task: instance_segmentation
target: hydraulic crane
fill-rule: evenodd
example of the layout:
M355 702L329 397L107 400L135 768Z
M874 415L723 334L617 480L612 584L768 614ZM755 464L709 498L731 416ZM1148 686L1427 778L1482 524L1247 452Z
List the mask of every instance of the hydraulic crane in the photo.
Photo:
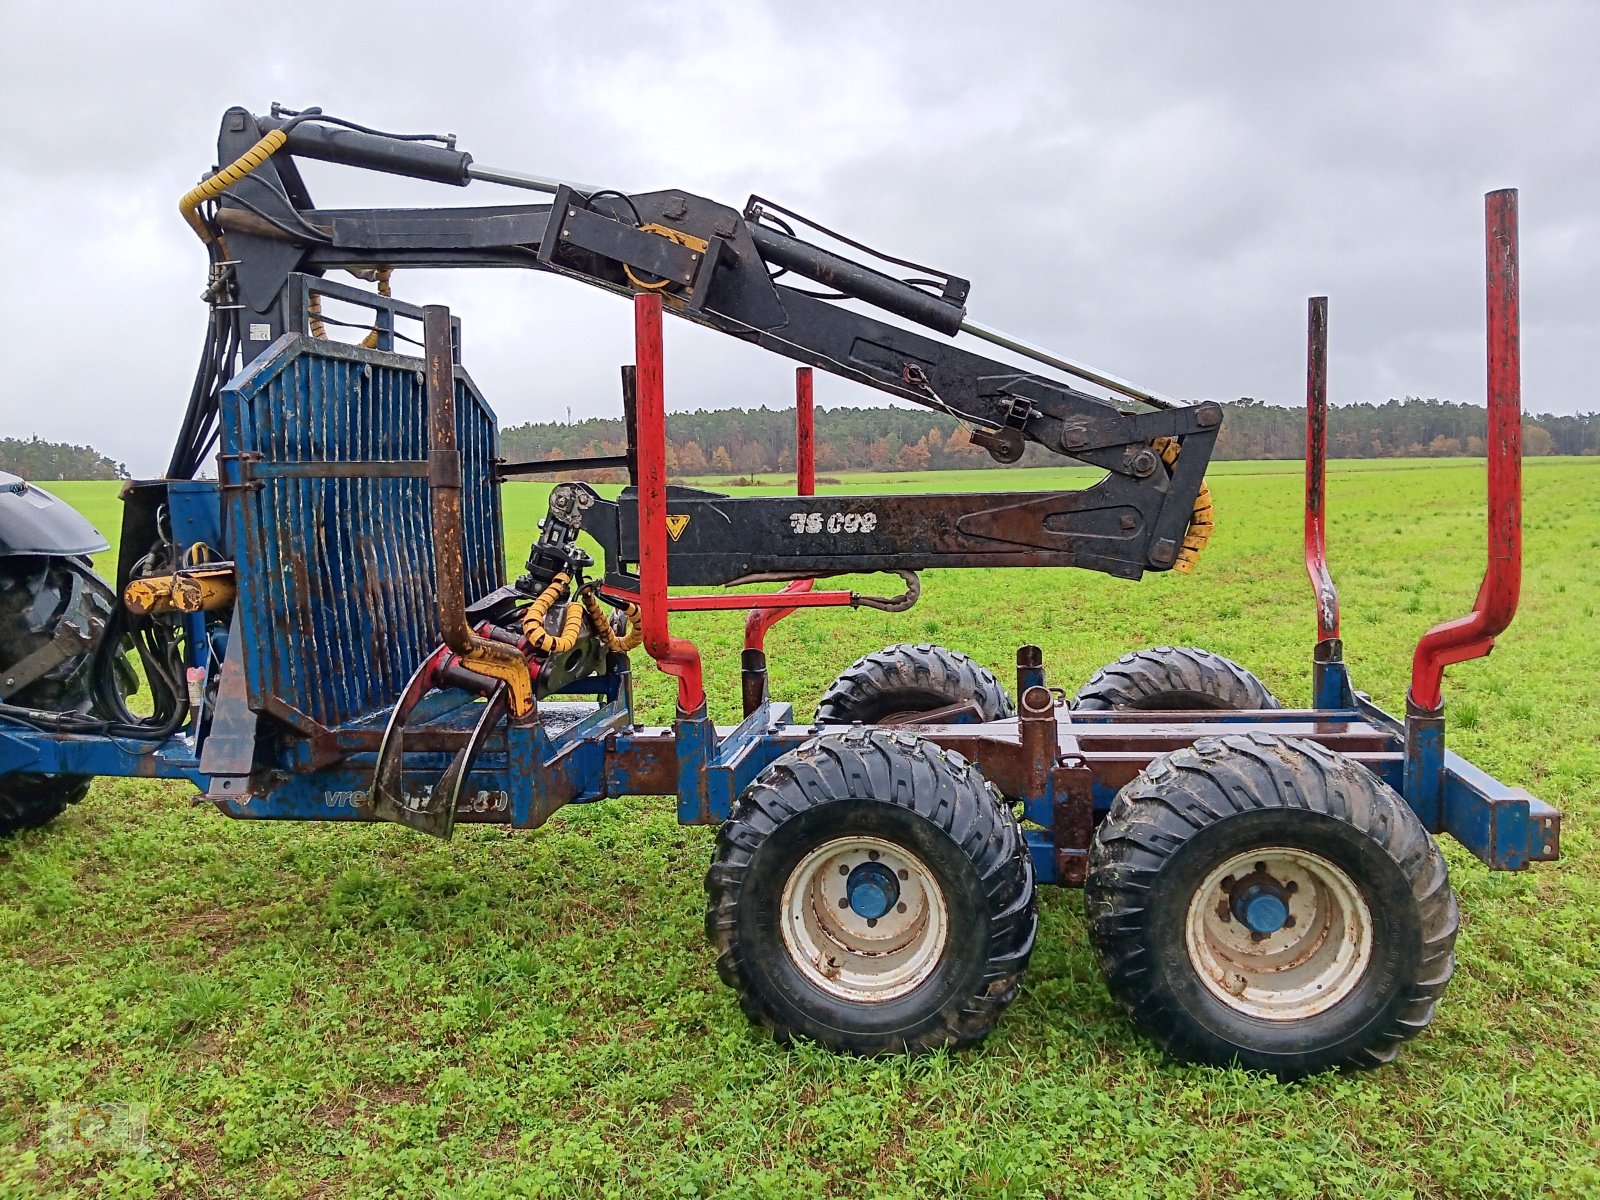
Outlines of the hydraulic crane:
M114 587L90 568L106 541L82 518L31 483L0 475L0 835L49 822L103 775L185 779L232 818L393 822L448 837L459 820L535 829L567 803L673 794L681 822L719 825L705 916L720 975L773 1033L867 1054L969 1045L984 1038L1019 988L1037 932L1035 882L1085 886L1090 931L1110 988L1140 1026L1179 1058L1294 1074L1383 1062L1427 1024L1450 973L1459 912L1434 835L1448 831L1491 867L1513 871L1559 855L1560 812L1445 750L1443 667L1486 653L1514 615L1521 562L1516 193L1487 198L1491 561L1473 613L1420 639L1405 718L1392 718L1351 686L1325 550L1326 308L1314 303L1309 337L1306 560L1319 605L1312 708L1288 710L1243 666L1193 647L1145 647L1097 672L1071 701L1049 686L1038 646L1017 650L1015 696L973 659L940 646L898 644L860 658L833 680L809 723L768 694L763 637L774 621L803 607L910 607L924 569L1073 565L1125 578L1192 566L1212 530L1204 476L1223 417L1216 403L1182 405L981 325L967 317L968 281L864 246L759 196L738 210L679 190L627 192L481 167L448 136L388 134L313 110L225 113L216 165L179 203L209 253L205 348L166 476L127 484ZM626 454L513 463L500 459L496 418L461 363L459 327L443 306L418 307L390 295L393 272L426 267L529 267L631 299L636 359L622 370ZM669 314L792 358L798 365L795 497L727 497L667 480L662 319ZM955 417L998 462L1016 463L1029 443L1106 473L1077 491L815 496L810 389L816 368ZM463 187L477 180L540 193L540 202L479 207L326 209L314 205L296 163L309 158ZM739 725L714 724L694 643L671 630L672 613L746 609ZM557 484L520 578L505 580L503 480L620 467L630 482L614 497L576 480ZM673 724L649 728L636 719L629 652L639 647L678 682ZM895 572L907 586L893 598L815 586L829 575ZM130 652L140 659L152 711L132 712ZM978 355L951 340L964 332L1033 365Z

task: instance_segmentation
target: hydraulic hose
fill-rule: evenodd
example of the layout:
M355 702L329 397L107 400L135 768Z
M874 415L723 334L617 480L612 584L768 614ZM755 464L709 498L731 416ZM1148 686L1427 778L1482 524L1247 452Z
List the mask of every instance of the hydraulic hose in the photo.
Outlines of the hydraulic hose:
M282 129L275 129L268 132L235 161L191 189L180 198L179 211L204 243L212 243L215 235L199 212L202 204L217 198L230 187L242 180L258 168L275 152L284 146L289 135Z

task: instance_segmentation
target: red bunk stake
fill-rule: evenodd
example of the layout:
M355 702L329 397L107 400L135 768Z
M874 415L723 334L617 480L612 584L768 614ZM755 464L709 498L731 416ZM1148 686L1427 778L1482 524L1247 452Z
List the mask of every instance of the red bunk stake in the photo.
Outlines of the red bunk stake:
M1312 297L1308 302L1306 461L1304 547L1306 568L1316 602L1317 640L1319 644L1340 638L1340 622L1338 593L1327 564L1326 541L1327 353L1328 302L1326 297Z
M797 494L803 496L815 495L814 416L813 373L811 367L798 367L796 371L796 389L797 435L796 450ZM753 609L747 617L744 646L746 650L764 651L764 639L768 630L779 621L798 610L793 607L772 609ZM785 586L779 594L792 595L807 593L814 587L814 579L795 580Z
M670 637L667 574L666 488L662 306L659 294L644 291L635 296L638 448L639 566L642 635L645 649L663 671L678 678L678 711L689 715L703 708L705 701L700 654L692 642Z
M1517 191L1508 188L1486 195L1488 438L1488 559L1485 575L1471 613L1433 627L1419 640L1414 654L1410 701L1416 708L1431 712L1442 707L1442 675L1444 666L1486 655L1515 615L1520 592L1521 562L1521 418Z

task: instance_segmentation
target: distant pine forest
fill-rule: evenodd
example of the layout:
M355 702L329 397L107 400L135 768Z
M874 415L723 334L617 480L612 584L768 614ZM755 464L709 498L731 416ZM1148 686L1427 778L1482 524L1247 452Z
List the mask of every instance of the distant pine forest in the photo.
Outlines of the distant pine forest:
M816 411L816 467L821 473L970 469L998 466L953 417L911 409L878 407L822 409ZM1468 404L1410 397L1385 403L1338 406L1330 410L1329 454L1337 458L1483 456L1486 410ZM679 477L750 476L794 470L794 410L752 409L668 413L668 471ZM1304 456L1304 411L1245 398L1228 404L1215 459L1296 459ZM622 454L626 446L621 416L565 423L530 423L501 430L501 455L515 461ZM1525 455L1600 455L1600 412L1573 416L1543 415L1524 418ZM1060 465L1060 457L1030 444L1023 465ZM622 472L596 471L588 476L598 481L623 479Z
M819 409L816 415L816 467L823 473L975 469L998 465L968 438L967 432L953 417L912 409L879 407ZM1483 456L1485 410L1474 405L1410 397L1385 403L1338 406L1330 409L1330 456L1338 458ZM794 470L794 410L762 408L669 413L668 471L677 477L754 476ZM1215 459L1296 459L1303 456L1304 411L1245 398L1229 403ZM505 428L501 435L501 455L512 461L615 455L625 451L625 434L620 416L567 423L531 423ZM127 468L91 447L33 438L0 438L0 469L36 481L128 478ZM1600 455L1600 412L1567 416L1541 415L1524 418L1525 455ZM1023 465L1060 465L1061 458L1030 444ZM594 471L585 476L598 482L622 480L621 471Z
M0 438L0 470L34 481L65 480L111 480L128 478L127 468L121 463L113 461L92 447L44 440L34 436L26 439L13 437Z

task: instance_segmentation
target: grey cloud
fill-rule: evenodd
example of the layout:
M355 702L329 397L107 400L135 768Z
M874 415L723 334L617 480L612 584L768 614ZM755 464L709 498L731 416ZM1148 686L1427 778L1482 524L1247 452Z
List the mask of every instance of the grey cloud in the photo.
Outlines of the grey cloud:
M4 432L88 441L144 472L160 468L186 391L201 327L201 254L175 212L175 198L212 161L217 119L229 104L312 103L383 127L456 131L480 161L637 187L683 186L738 203L749 190L775 196L884 249L973 277L973 315L1174 395L1294 400L1299 395L1305 295L1332 295L1335 399L1354 402L1410 392L1476 401L1482 394L1481 192L1502 185L1523 188L1525 383L1530 408L1594 410L1588 360L1600 327L1591 281L1600 265L1600 90L1592 65L1600 16L1590 5L983 4L524 5L343 5L263 20L245 8L111 5L6 6L0 48L0 98L9 116L0 173L6 271L0 286L0 324L27 333L0 396ZM465 321L469 365L507 423L615 408L615 365L630 355L626 309L568 282L518 274L425 272L399 281L403 294L452 303ZM669 398L679 408L784 400L786 364L706 332L678 325L670 332ZM319 202L331 204L494 202L496 188L459 193L313 164L307 173ZM872 392L823 380L820 402L876 401Z

